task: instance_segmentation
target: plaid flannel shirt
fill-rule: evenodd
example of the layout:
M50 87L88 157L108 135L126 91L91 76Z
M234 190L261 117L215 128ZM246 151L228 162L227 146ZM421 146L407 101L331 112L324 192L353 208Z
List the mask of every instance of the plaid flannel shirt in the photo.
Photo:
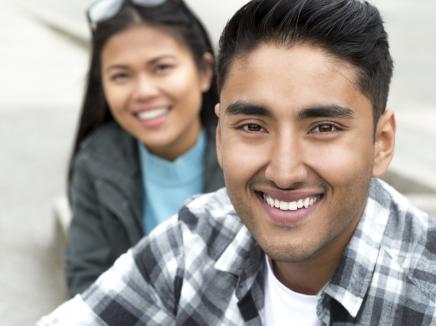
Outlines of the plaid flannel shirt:
M41 320L38 325L218 325L262 325L263 302L264 255L236 214L224 188L214 193L203 195L193 200L168 222L160 225L151 235L145 238L135 247L119 258L112 268L100 277L83 295L75 297ZM317 309L318 318L325 325L398 325L405 326L436 325L436 220L410 205L407 200L382 181L372 180L366 209L333 278L321 291Z

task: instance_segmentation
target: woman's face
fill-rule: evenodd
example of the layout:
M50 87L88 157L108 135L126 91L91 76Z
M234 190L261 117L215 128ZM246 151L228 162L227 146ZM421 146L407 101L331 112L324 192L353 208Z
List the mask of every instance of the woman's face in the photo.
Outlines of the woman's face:
M183 44L167 31L154 27L139 25L113 35L104 46L101 54L102 80L105 96L112 114L117 122L128 132L144 144L152 153L168 160L174 160L188 150L195 144L201 125L199 115L202 103L202 93L209 89L213 73L212 64L213 58L209 55L205 55L206 69L199 70L188 47Z

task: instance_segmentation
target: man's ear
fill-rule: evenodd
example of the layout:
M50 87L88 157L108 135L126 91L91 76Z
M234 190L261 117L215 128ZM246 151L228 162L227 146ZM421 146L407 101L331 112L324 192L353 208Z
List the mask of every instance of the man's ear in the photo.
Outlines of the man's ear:
M218 123L216 129L216 147L217 159L220 166L222 169L222 162L221 143L221 132L220 113L220 103L217 103L215 106L215 114L217 115L218 119Z
M201 76L201 91L206 93L209 89L211 85L214 73L214 58L212 54L208 52L203 55L204 67L200 70Z
M383 114L379 119L376 128L375 135L374 158L373 173L372 171L374 177L380 177L386 172L393 157L395 144L396 126L396 121L395 116L393 111L386 110Z

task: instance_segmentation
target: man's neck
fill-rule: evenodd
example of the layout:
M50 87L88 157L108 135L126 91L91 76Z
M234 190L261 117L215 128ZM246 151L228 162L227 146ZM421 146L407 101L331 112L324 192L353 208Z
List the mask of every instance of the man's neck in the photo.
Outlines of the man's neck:
M286 286L292 290L303 294L314 295L318 293L332 278L336 270L342 259L344 251L351 238L358 221L356 221L356 225L353 225L349 234L339 239L334 240L320 251L304 261L296 262L289 262L279 261L271 259L273 270L277 278Z
M339 262L339 258L334 260L326 261L324 265L317 262L309 261L302 263L291 263L272 261L273 270L277 278L286 286L290 289L296 292L309 295L316 295L322 288L332 277L336 269Z

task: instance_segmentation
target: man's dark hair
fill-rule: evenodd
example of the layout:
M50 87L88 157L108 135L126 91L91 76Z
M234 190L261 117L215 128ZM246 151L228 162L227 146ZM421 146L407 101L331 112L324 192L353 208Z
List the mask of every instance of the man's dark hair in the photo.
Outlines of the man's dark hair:
M235 58L249 54L261 44L266 43L272 43L289 47L298 44L307 43L321 48L338 58L350 63L356 67L358 72L358 85L363 94L372 101L374 122L376 123L386 107L393 67L392 59L390 55L388 41L381 16L377 9L365 1L353 0L252 0L240 9L236 13L227 24L221 36L219 44L220 49L218 57L218 86L221 90L230 67Z

